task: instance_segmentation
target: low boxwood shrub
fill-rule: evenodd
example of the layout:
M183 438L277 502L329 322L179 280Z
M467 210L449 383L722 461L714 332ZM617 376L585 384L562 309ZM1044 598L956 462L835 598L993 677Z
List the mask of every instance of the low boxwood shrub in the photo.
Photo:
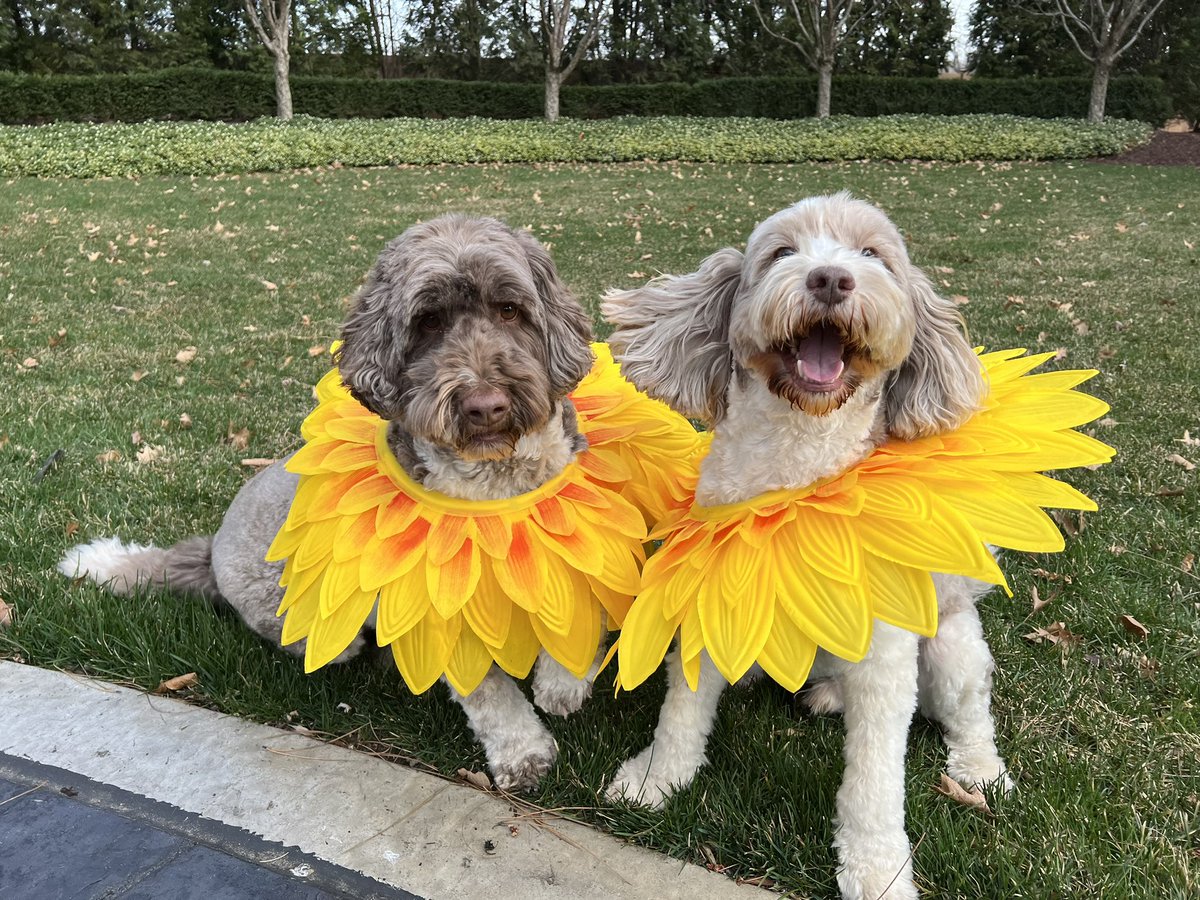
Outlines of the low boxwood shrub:
M200 69L176 69L141 73L80 76L35 76L0 73L0 121L7 123L42 123L58 121L139 121L163 119L244 121L274 114L274 84L269 74ZM866 116L897 114L955 115L989 113L1045 118L1086 116L1090 91L1089 78L943 79L844 75L833 78L832 108L835 115ZM392 80L322 77L294 77L291 82L296 113L324 118L388 118L395 117L524 119L542 115L542 86L533 84L407 79ZM811 117L815 113L816 85L814 77L722 78L691 83L616 85L567 85L561 95L564 116L587 119L633 116L754 117L791 119ZM1109 84L1108 115L1162 124L1173 108L1160 79L1122 76Z
M58 123L48 126L0 126L0 176L88 177L271 171L335 164L357 166L456 163L622 162L648 159L727 163L770 163L845 159L1000 160L1037 160L1111 155L1148 138L1152 129L1144 123L1119 119L1092 126L1078 120L1027 119L1005 116L890 116L870 118L839 117L788 121L740 118L625 118L601 120L563 120L553 125L537 120L444 119L334 120L301 117L287 123L270 118L239 124L209 122L117 124Z

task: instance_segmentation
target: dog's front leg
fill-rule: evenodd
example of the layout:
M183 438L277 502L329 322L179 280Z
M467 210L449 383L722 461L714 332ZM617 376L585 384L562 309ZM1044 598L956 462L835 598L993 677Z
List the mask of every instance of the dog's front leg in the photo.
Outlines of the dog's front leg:
M624 763L604 793L612 802L622 798L657 809L677 790L688 786L705 760L706 743L713 726L720 697L727 683L709 659L707 653L702 653L702 664L697 691L692 692L684 677L677 647L667 658L668 688L651 745Z
M473 692L464 697L448 685L451 695L464 710L473 733L483 746L489 767L496 785L505 791L521 791L534 789L555 760L558 749L556 742L514 680L494 665Z
M908 839L904 827L904 779L907 736L917 701L917 636L876 621L871 649L863 662L847 666L841 676L846 729L844 777L837 797L837 823L834 842L840 861L838 884L846 900L905 900L916 897Z
M602 661L606 649L602 644L587 674L582 678L577 677L543 650L539 654L535 667L532 686L535 706L551 715L566 716L578 711L591 695L593 682Z

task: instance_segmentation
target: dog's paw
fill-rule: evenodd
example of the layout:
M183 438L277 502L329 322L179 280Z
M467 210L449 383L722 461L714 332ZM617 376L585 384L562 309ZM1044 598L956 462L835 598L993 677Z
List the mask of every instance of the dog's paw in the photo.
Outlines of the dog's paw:
M992 788L1004 796L1015 790L1015 783L1009 773L1003 759L992 753L982 753L974 755L958 754L951 752L948 759L947 770L950 777L967 788L978 786L985 788Z
M917 900L919 895L913 880L911 855L907 839L902 834L890 838L877 833L855 837L843 831L836 837L841 865L836 876L843 900Z
M538 731L522 735L514 735L496 747L485 749L489 767L496 787L509 792L526 792L534 790L555 761L558 751L557 743L546 728L542 725Z
M587 679L572 678L566 679L534 680L533 689L534 704L543 711L549 714L559 716L567 716L579 710L592 693L592 682Z
M659 810L676 791L689 785L694 778L696 767L670 766L654 755L654 744L629 759L620 767L613 780L605 790L605 798L611 802L623 801Z
M804 689L800 696L801 703L811 713L815 715L828 715L841 714L844 708L844 704L840 682L831 678L817 681Z

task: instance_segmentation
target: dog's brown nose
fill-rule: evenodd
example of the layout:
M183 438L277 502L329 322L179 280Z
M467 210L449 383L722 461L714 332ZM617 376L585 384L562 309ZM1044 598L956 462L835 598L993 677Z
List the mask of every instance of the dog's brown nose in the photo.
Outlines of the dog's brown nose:
M509 412L511 404L508 397L498 389L490 387L484 387L471 392L462 400L461 407L469 422L476 427L493 427L501 423Z
M830 306L840 304L856 287L855 281L849 270L836 266L822 266L814 269L807 275L806 286L816 300Z

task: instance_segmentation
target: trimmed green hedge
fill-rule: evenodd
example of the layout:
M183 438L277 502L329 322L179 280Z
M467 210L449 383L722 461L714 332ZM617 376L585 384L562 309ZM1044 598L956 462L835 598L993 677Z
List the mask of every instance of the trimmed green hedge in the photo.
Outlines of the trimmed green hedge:
M88 177L274 171L338 163L353 166L454 163L617 162L649 159L728 163L784 162L857 159L991 160L1075 158L1113 154L1150 137L1150 126L1122 119L1092 126L1077 120L1024 119L1005 116L894 116L795 120L687 118L629 118L598 121L564 120L554 125L528 120L449 119L335 120L299 118L287 124L271 118L243 124L209 123L74 124L0 127L0 176Z
M271 75L203 69L178 69L125 75L37 76L0 73L0 122L33 123L60 121L142 121L155 119L248 120L274 114L274 89ZM1090 79L930 79L847 75L833 78L832 110L835 115L871 116L893 114L1012 114L1038 118L1085 117L1090 93ZM291 80L296 113L324 118L451 118L482 116L497 119L537 118L542 114L542 85L412 79L392 80L317 77L296 77ZM563 116L588 119L635 115L646 116L759 117L781 119L805 118L815 114L816 84L813 77L717 79L692 83L563 87ZM1171 114L1171 104L1160 79L1122 76L1110 82L1107 115L1161 124Z

